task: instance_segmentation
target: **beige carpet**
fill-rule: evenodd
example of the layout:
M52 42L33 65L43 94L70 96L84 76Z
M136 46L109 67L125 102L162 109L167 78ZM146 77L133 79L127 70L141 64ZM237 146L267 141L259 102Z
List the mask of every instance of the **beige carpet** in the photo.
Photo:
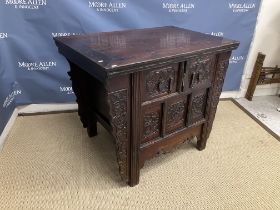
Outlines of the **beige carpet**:
M110 135L100 126L99 131L99 136L91 139L87 137L86 130L82 128L76 113L56 114L22 117L18 117L16 122L0 154L0 209L7 209L166 209L280 209L280 143L230 101L222 101L219 105L213 129L205 151L200 152L194 148L193 143L187 143L177 150L149 161L141 171L140 184L132 189L121 182L118 172L114 148Z

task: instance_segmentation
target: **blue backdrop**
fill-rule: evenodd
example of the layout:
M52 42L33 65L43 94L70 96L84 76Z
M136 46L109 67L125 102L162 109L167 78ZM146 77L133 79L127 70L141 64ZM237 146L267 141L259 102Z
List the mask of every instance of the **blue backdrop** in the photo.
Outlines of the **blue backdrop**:
M63 36L95 32L173 25L218 36L222 36L241 41L240 47L232 55L224 87L225 91L239 89L242 74L249 47L253 34L260 3L260 0L154 0L99 0L95 1L83 0L70 1L66 0L0 0L0 134L16 106L33 103L55 103L74 102L74 97L69 79L66 73L70 68L64 57L59 54L52 38L58 36Z

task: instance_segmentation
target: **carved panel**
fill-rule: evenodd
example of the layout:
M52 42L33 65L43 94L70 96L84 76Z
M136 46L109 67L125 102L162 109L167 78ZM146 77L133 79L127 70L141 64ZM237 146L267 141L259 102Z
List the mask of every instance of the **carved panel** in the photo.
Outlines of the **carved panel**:
M175 103L169 106L168 105L167 112L167 125L169 125L177 122L180 121L184 120L184 118L185 106L184 101L180 101L180 102Z
M232 52L225 52L227 53L220 54L218 58L217 69L216 69L214 85L213 86L210 90L209 96L209 100L207 100L206 111L206 116L207 122L203 127L202 135L201 137L202 141L199 142L198 147L199 149L203 149L210 134L215 116L216 111L223 85L226 73L227 67L228 69L229 60L231 53Z
M149 113L144 116L144 131L143 129L144 138L150 137L159 133L160 129L160 116L158 112L151 112L153 113Z
M211 75L213 67L213 62L214 56L212 55L206 55L208 56L197 57L190 60L189 63L188 67L189 71L189 83L191 88L193 88L198 85L199 85L211 80Z
M155 97L158 96L170 93L174 91L176 77L176 71L170 66L168 67L162 68L157 70L151 71L146 75L144 85L144 95L145 93L147 99L150 99Z
M151 140L153 140L159 137L160 137L162 126L162 108L161 104L157 103L158 104L150 104L143 107L142 122L142 139L141 141L142 143L147 142Z
M204 105L205 107L206 94L204 93L196 96L195 95L192 101L192 114L193 118L200 118L204 116Z
M128 161L128 146L129 148L128 139L128 114L127 112L128 108L127 103L128 105L128 91L125 89L110 93L109 96L110 105L112 121L113 133L115 137L116 141L116 145L117 161L118 161L120 174L123 180L127 181L128 179L128 167L127 169Z
M171 133L171 132L183 127L185 123L186 103L186 101L181 99L180 98L178 102L168 105L167 104L166 115L166 124L165 128L167 133Z
M194 95L192 99L191 114L191 119L192 117L191 123L193 124L201 120L205 117L205 113L206 97L207 95L205 91L204 92L197 95Z

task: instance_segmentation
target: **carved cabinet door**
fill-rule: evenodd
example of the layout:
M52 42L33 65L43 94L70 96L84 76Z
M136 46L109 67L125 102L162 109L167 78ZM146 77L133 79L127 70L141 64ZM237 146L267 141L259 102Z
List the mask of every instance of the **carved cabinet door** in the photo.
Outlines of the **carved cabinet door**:
M204 120L205 120L205 112L208 94L208 89L202 89L200 90L194 91L191 95L189 104L188 119L188 126L191 126L196 124Z
M160 103L152 103L154 104L147 105L142 108L142 117L141 122L142 126L142 134L141 143L144 143L155 139L160 138L162 131L162 104Z
M187 101L187 95L178 95L180 96L173 97L166 101L164 108L165 117L164 121L165 125L164 126L165 130L164 134L169 134L185 127L186 124L187 108L188 99Z
M212 77L216 59L215 55L208 54L193 57L184 61L177 63L159 67L149 70L141 72L141 99L142 103L140 124L141 130L141 144L151 142L155 140L159 140L177 131L185 128L194 126L205 121L205 115L206 105L209 89L211 87Z

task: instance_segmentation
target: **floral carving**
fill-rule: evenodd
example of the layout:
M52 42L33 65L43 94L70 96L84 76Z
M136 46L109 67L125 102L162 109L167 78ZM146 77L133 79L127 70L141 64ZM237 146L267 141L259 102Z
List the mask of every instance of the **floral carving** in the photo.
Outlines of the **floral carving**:
M185 105L183 100L179 102L175 103L169 106L167 110L167 120L166 118L167 125L170 125L174 123L176 124L177 123L180 121L184 120Z
M125 89L110 93L109 96L111 112L113 131L114 135L116 139L116 145L117 159L119 166L120 174L123 180L127 181L128 179L128 170L127 166L128 160L128 150L127 152L128 144L128 133L127 129L128 123L127 103L128 97L127 95L128 93L126 89Z
M151 112L153 113L149 113L144 116L144 138L146 138L158 133L159 133L160 125L160 117L158 112Z
M191 60L190 61L189 67L190 77L190 87L192 88L210 79L211 75L212 66L213 56L206 56L202 57L198 57Z
M192 102L192 118L202 118L204 116L204 112L205 102L206 94L199 94L201 95L197 95L193 97Z
M213 83L214 85L210 90L209 96L210 100L207 100L206 111L206 118L208 119L207 123L203 128L202 135L201 139L204 141L199 142L199 146L198 144L199 149L203 149L210 134L215 116L216 111L223 85L226 73L227 67L228 69L229 60L231 53L232 52L225 52L227 53L220 54L218 60L216 72L215 80Z
M172 87L172 81L174 81L175 75L175 71L171 68L173 67L166 67L166 68L149 72L147 76L146 77L145 88L146 86L146 93L151 97L165 93L170 91Z

